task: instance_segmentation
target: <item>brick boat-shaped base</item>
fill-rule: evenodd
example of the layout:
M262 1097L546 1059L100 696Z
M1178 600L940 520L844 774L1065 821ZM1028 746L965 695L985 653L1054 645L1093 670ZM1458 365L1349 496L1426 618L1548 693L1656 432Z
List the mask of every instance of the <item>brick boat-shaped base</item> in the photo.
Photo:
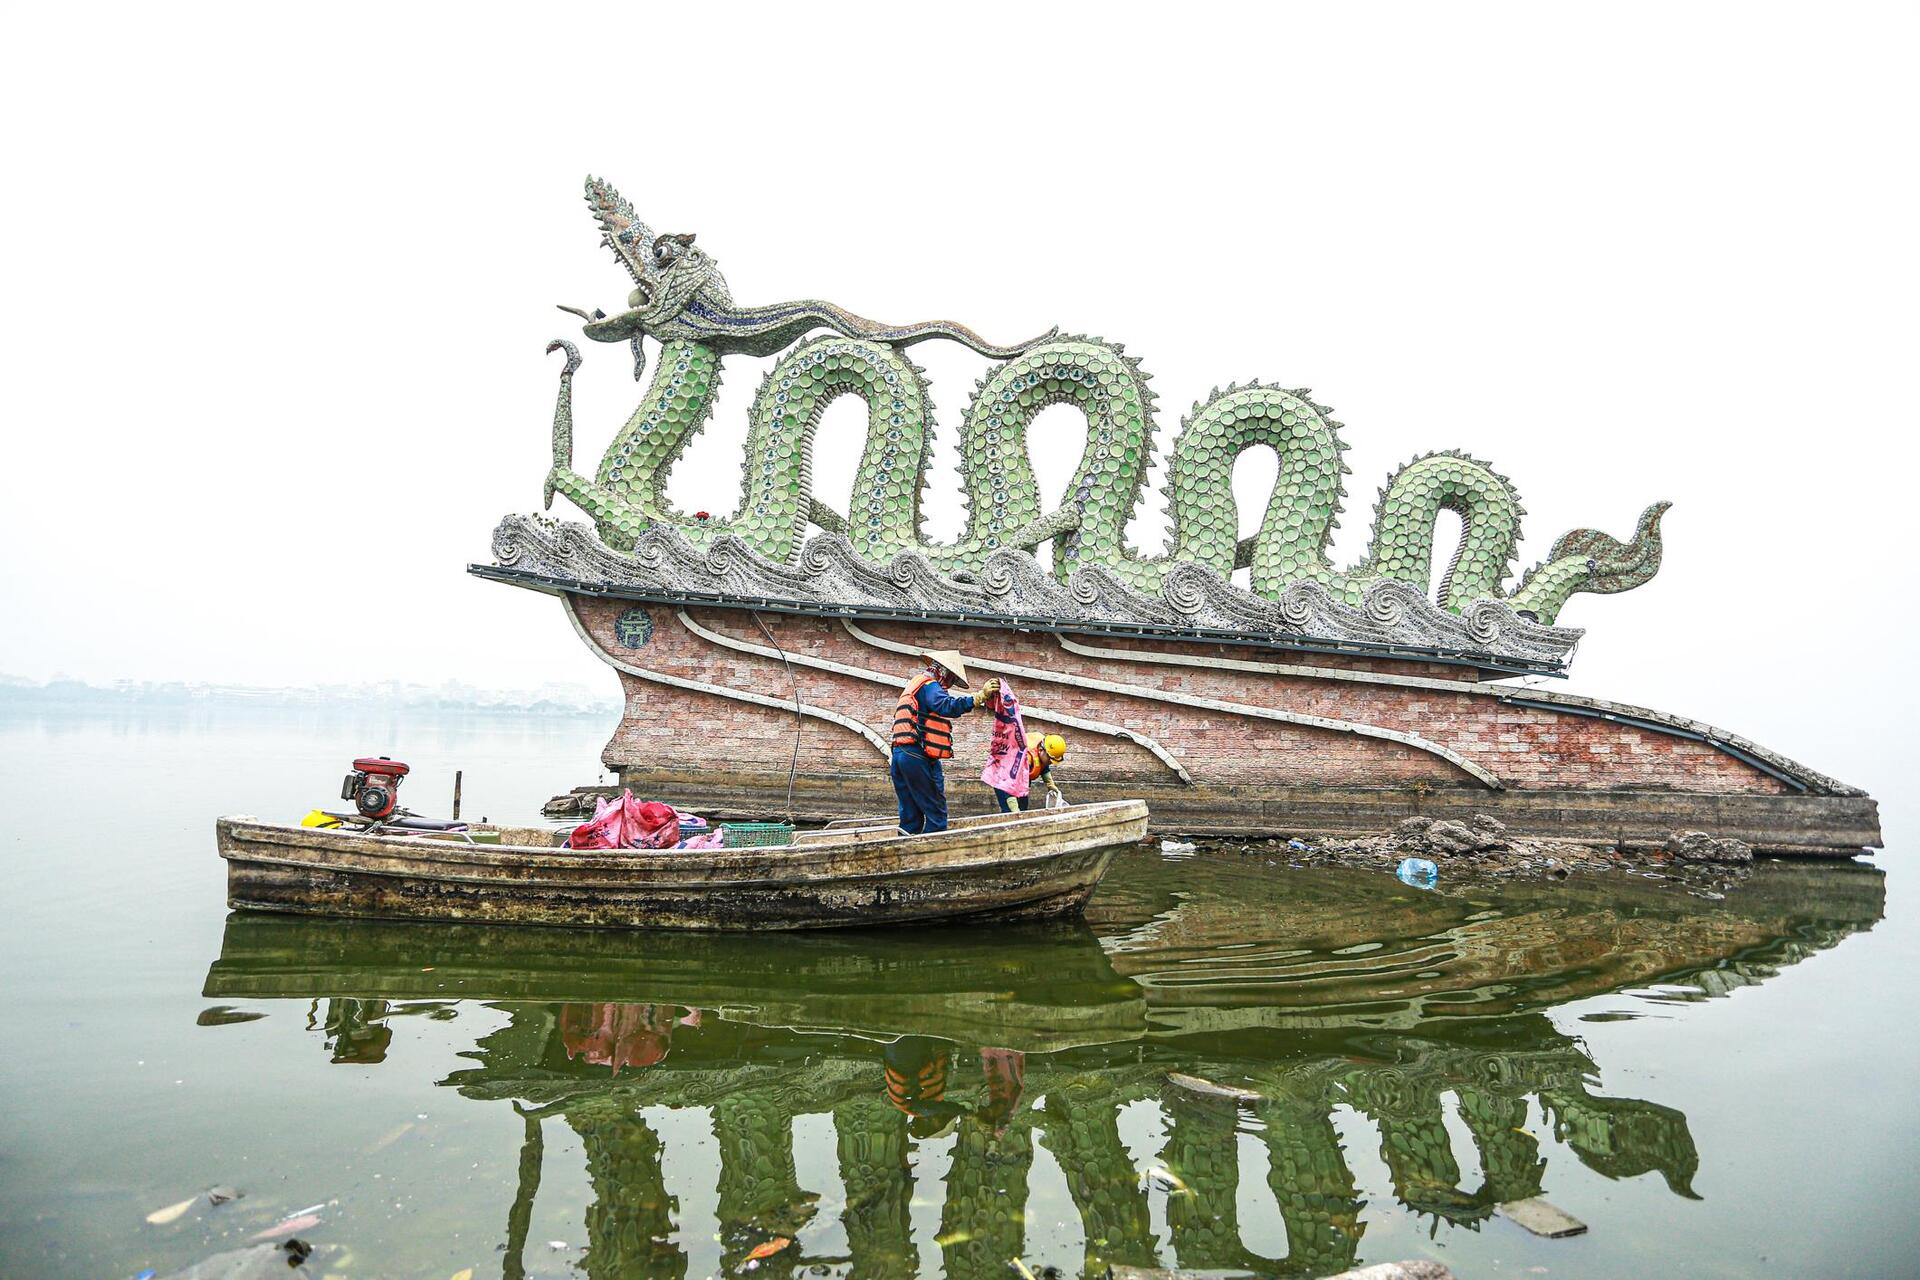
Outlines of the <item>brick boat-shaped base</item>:
M1285 650L1170 638L1082 637L998 626L849 619L563 594L568 620L597 656L620 672L627 710L602 759L635 792L724 818L787 813L809 821L892 810L887 737L895 700L925 648L958 648L978 672L1003 676L1019 693L1031 728L1064 734L1072 744L1060 783L1073 802L1146 798L1157 830L1230 834L1324 836L1374 834L1408 815L1494 814L1517 833L1645 848L1682 829L1737 837L1768 853L1848 857L1881 842L1876 804L1862 792L1715 727L1644 709L1489 681L1471 663ZM947 789L956 815L989 811L993 798L977 777L988 733L984 715L959 721Z

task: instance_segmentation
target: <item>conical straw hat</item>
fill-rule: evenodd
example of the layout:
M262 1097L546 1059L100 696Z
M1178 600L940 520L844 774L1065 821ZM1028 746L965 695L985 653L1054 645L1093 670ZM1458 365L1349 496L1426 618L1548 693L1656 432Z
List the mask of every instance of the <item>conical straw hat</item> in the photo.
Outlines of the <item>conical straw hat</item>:
M957 650L930 650L923 651L925 657L947 669L962 687L970 687L964 658Z

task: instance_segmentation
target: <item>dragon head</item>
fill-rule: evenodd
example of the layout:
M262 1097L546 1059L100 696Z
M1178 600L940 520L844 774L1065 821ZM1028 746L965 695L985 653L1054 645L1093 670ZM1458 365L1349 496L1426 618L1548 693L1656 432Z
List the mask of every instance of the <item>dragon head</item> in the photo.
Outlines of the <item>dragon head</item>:
M586 319L585 335L599 342L627 342L643 334L664 338L674 337L673 324L697 294L704 290L721 302L727 299L726 287L713 260L694 245L694 234L656 234L635 216L631 204L603 179L588 177L584 196L602 232L602 243L609 247L635 282L625 310L612 316L570 307L561 308Z
M953 340L993 359L1010 359L1049 337L1051 333L1010 348L989 344L965 326L940 320L898 327L880 324L825 301L808 299L762 306L736 306L715 261L695 246L693 234L657 234L637 219L630 204L602 179L588 177L585 198L607 244L635 282L625 310L614 316L564 305L560 308L584 319L586 337L600 342L628 342L633 350L635 379L639 379L646 364L642 340L705 342L723 354L772 355L814 329L826 327L847 336L901 347L933 339Z

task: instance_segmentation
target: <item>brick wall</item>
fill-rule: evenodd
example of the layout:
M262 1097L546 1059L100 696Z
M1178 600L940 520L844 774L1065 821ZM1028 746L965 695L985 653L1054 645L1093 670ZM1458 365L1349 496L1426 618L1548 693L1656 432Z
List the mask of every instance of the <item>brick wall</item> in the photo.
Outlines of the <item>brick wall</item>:
M1110 723L1154 739L1202 785L1482 788L1472 776L1438 755L1397 743L1191 706L1188 697L1246 703L1417 734L1454 750L1515 789L1585 789L1775 795L1788 790L1775 779L1705 744L1593 718L1508 706L1480 692L1417 689L1088 657L1067 652L1051 634L896 623L862 623L863 631L898 644L961 649L969 658L1022 664L1060 676L1064 683L1012 679L1037 728L1061 731L1072 744L1065 777L1154 784L1177 781L1167 765L1135 742L1049 722L1049 711ZM854 718L886 737L898 691L919 666L913 659L862 643L834 620L761 614L773 641L788 653L886 674L887 684L836 673L729 650L686 630L673 607L576 597L582 622L601 648L618 660L666 675L791 702L796 681L804 702ZM628 711L603 757L611 768L682 768L690 753L720 742L736 766L785 772L794 749L794 714L622 675ZM1438 664L1275 653L1234 646L1102 640L1096 646L1458 680L1461 670ZM806 717L800 728L800 771L819 777L884 770L884 754L852 729ZM769 637L745 610L708 608L688 611L695 624L740 642L769 648ZM961 719L956 729L957 757L971 773L983 757L988 728L984 716ZM1172 702L1088 688L1076 676L1158 690ZM643 607L652 633L629 649L644 627L618 628L620 617Z

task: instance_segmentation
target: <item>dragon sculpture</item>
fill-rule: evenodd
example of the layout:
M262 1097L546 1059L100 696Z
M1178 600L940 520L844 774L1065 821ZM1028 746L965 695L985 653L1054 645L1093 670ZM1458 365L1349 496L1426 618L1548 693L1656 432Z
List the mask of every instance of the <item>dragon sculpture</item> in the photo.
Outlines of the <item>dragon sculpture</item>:
M966 579L999 550L1053 544L1057 578L1097 565L1138 591L1155 592L1172 566L1190 561L1226 577L1247 566L1254 594L1274 600L1295 581L1313 581L1349 605L1385 578L1428 587L1438 516L1446 508L1462 517L1461 541L1437 589L1437 604L1457 614L1483 598L1503 601L1524 616L1550 625L1575 592L1614 593L1646 583L1660 567L1662 501L1647 507L1626 544L1590 528L1569 532L1505 595L1500 589L1514 561L1523 509L1511 482L1482 462L1453 451L1426 454L1402 466L1379 492L1370 550L1352 569L1335 568L1326 551L1344 496L1341 427L1307 392L1258 383L1218 389L1192 409L1173 442L1170 485L1172 527L1165 553L1147 557L1128 547L1125 534L1151 464L1156 427L1148 375L1115 343L1055 331L1013 346L997 346L949 321L887 327L819 300L753 307L735 305L715 261L684 234L654 234L612 186L589 177L585 197L608 245L635 281L626 310L615 316L571 307L592 340L630 343L636 381L646 369L642 338L657 340L661 352L640 404L612 441L592 482L573 471L571 384L582 358L573 344L556 339L547 350L564 352L545 499L562 492L590 516L607 546L625 551L647 527L672 525L698 546L729 533L775 563L795 563L809 524L846 536L862 559L884 564L903 552L918 553L943 572ZM778 356L753 402L739 508L730 519L698 519L675 511L664 494L668 473L710 414L726 355ZM922 534L921 500L934 440L927 383L903 348L932 338L956 341L997 362L976 387L961 432L961 464L968 518L958 542L935 544ZM810 471L814 431L829 403L845 394L866 402L868 429L845 517L813 497ZM1044 511L1025 441L1039 411L1062 402L1078 409L1087 423L1087 445L1060 505ZM1279 455L1279 473L1258 534L1238 540L1230 478L1238 454L1260 444Z

